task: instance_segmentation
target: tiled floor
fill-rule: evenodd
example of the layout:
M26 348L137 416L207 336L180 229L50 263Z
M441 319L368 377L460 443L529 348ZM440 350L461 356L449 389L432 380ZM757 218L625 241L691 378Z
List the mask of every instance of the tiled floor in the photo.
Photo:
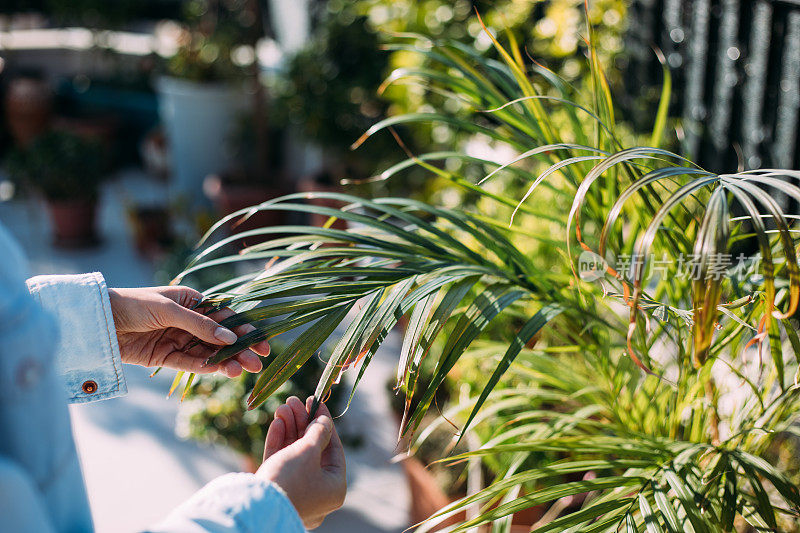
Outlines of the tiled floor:
M173 430L177 403L164 397L172 377L165 372L150 380L144 368L128 366L126 371L129 393L124 398L71 408L74 432L80 453L96 526L99 533L124 533L139 530L155 522L214 476L239 469L239 460L226 450L207 448L177 438ZM400 531L407 527L408 493L400 465L389 463L393 454L395 434L394 422L390 419L384 383L391 373L399 346L397 339L391 337L376 356L361 385L350 410L338 422L347 432L360 434L365 443L356 450L348 450L348 497L344 508L330 516L318 531L359 533ZM100 220L104 241L100 247L81 251L56 250L49 244L49 226L41 205L34 202L0 202L0 220L20 241L29 255L31 274L101 271L110 286L139 286L152 284L153 270L151 264L137 256L132 247L125 222L123 203L131 194L153 194L152 186L132 174L110 184L104 195Z

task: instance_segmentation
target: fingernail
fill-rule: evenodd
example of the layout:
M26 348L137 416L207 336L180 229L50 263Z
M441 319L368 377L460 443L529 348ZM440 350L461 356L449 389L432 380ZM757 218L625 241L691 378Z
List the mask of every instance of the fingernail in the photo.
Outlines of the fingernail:
M331 419L325 415L321 415L312 421L314 422L312 423L318 423L326 427L326 428L331 427L332 427L333 424Z
M220 326L215 330L214 334L215 338L222 342L226 344L232 344L236 342L238 338L236 334L230 330L226 328Z

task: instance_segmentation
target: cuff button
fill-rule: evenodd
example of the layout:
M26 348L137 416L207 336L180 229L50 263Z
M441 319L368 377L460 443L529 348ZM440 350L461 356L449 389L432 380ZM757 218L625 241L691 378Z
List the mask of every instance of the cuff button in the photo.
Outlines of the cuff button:
M82 384L82 388L83 392L87 394L91 394L97 391L98 387L97 383L95 381L91 380L87 380Z

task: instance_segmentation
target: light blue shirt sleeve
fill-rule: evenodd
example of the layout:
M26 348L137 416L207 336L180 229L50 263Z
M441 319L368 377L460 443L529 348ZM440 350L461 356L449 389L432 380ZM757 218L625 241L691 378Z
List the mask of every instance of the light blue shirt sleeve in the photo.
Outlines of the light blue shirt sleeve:
M62 377L67 389L68 398L71 403L82 403L112 398L124 395L127 390L106 282L99 272L79 275L47 275L30 278L27 283L30 292L46 311L57 320L60 337L56 350L58 370Z
M92 522L78 458L72 437L71 426L61 377L56 370L57 360L54 350L58 343L57 322L38 305L25 286L27 267L21 250L0 224L0 343L0 531L92 532Z
M209 483L171 513L164 521L148 531L150 533L302 533L306 531L296 511L282 490L274 484L258 478L252 473L232 473L217 478Z
M48 513L42 502L41 495L30 475L11 461L0 456L0 516L2 520L4 531L25 532L55 533L55 529L49 519Z

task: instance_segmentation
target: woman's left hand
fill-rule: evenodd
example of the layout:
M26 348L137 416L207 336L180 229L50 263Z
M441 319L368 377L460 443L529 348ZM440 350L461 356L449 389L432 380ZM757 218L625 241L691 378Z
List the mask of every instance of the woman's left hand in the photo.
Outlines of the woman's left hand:
M238 337L255 329L248 324L237 327L232 331L221 326L216 322L234 314L230 309L224 309L206 316L190 309L202 299L202 294L190 288L181 286L109 289L112 312L123 363L154 367L166 367L201 374L218 371L229 377L239 376L243 369L252 372L259 372L263 366L257 354L264 356L270 353L269 343L263 341L219 364L203 366L204 362L222 346L235 343ZM204 343L196 343L198 338Z

